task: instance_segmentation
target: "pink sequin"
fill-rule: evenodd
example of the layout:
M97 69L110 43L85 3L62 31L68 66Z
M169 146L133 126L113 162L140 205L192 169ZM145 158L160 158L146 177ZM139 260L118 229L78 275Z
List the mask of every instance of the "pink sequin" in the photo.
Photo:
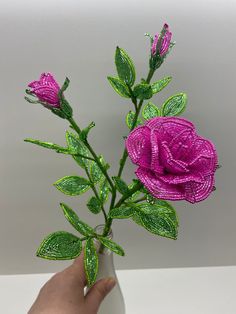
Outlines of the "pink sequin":
M135 173L139 179L154 197L162 199L173 200L186 200L192 203L198 202L203 200L209 196L213 189L214 183L214 175L217 164L217 156L214 144L210 141L199 136L196 132L194 125L186 119L174 117L157 117L148 121L144 126L140 126L136 128L131 132L126 141L126 147L130 158L133 163L139 165Z
M168 51L171 41L172 34L169 30L169 26L166 24L164 24L163 29L165 30L165 34L162 40L159 53L160 53L160 56L164 56ZM156 53L158 40L159 38L159 34L156 34L154 38L153 45L152 43L151 51L152 55L155 55Z
M49 106L54 107L60 107L59 99L58 94L60 88L58 84L50 73L42 73L39 80L31 82L28 86L31 88L31 92L37 96L39 100L44 102L48 104Z

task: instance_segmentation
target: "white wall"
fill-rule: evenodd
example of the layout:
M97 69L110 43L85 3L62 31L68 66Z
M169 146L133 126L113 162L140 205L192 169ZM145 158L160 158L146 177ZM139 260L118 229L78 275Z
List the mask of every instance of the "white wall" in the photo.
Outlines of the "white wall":
M42 71L52 71L61 84L67 75L72 80L67 95L74 107L75 116L83 127L92 120L96 120L96 128L93 132L92 142L98 151L103 152L112 166L111 172L116 173L117 165L123 146L122 136L127 134L124 118L131 105L114 93L105 77L115 73L113 62L114 51L117 44L126 49L135 61L139 78L146 76L149 46L149 40L142 35L146 32L157 33L165 21L169 23L177 43L171 55L156 76L172 75L174 79L170 86L159 96L153 99L160 105L164 99L178 91L187 91L189 102L185 116L196 124L199 133L215 142L222 167L217 174L216 192L204 202L194 205L184 202L175 203L180 219L180 232L178 242L152 236L130 221L119 221L114 224L115 239L126 249L126 258L116 258L117 268L141 268L222 265L236 264L235 242L236 238L235 181L236 170L235 119L236 110L235 97L235 80L236 50L235 35L236 2L232 0L200 0L196 1L176 0L143 1L125 0L116 1L68 0L21 1L1 0L0 5L0 92L1 98L0 131L0 218L0 274L15 273L47 272L61 269L71 262L50 262L34 257L35 251L43 237L55 230L73 230L65 220L58 203L63 201L78 209L80 217L94 225L102 222L101 217L90 215L85 205L88 194L80 198L69 198L57 191L52 185L59 177L75 173L81 173L71 159L23 142L23 138L30 137L64 144L64 132L68 127L66 122L55 117L46 109L26 103L23 98L25 88L28 82L37 78ZM126 173L126 179L132 178L133 168L129 163Z

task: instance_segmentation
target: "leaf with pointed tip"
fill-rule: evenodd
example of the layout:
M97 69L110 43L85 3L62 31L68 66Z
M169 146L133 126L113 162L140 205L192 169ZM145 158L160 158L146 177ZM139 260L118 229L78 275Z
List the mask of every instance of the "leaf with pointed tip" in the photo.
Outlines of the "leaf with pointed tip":
M169 238L176 239L178 231L177 229L178 225L178 221L176 218L176 214L173 208L161 206L157 204L141 203L143 204L136 205L135 210L135 215L133 216L133 220L140 225L141 225L150 232L161 236Z
M133 111L129 111L126 117L126 123L129 129L132 129L133 127L134 119L135 117L135 113ZM143 124L141 118L140 120L139 116L134 127L139 126L137 125L141 125Z
M128 85L131 86L134 84L135 80L135 68L133 62L126 52L122 49L118 47L116 49L115 58L115 62L117 70L118 75L121 80Z
M84 249L84 265L88 286L91 287L95 282L97 277L98 269L98 258L95 246L92 238L89 238L86 242Z
M94 232L93 228L88 225L79 219L79 218L75 212L67 205L63 203L60 203L60 205L63 211L65 217L76 230L80 233L85 236L90 236L94 234Z
M71 152L66 148L60 146L56 144L49 142L44 142L39 140L28 138L24 139L25 143L26 142L32 143L45 148L54 150L59 153L70 154Z
M156 82L155 82L151 85L153 94L155 94L161 91L162 90L171 82L172 78L173 77L166 77L162 79Z
M99 241L106 247L110 250L121 256L124 256L125 254L124 250L123 249L123 248L113 241L105 237L99 236Z
M87 191L91 186L90 182L84 178L77 176L65 176L57 181L53 184L56 188L66 195L75 196L79 195Z
M57 231L47 236L42 242L40 246L37 251L36 255L39 257L51 260L64 260L73 259L78 256L79 256L82 250L82 242L79 238L72 234L65 231Z
M144 107L142 111L142 115L145 120L148 120L153 118L156 117L160 116L160 111L157 106L155 106L152 102L148 102Z
M94 196L92 196L89 200L87 204L87 206L89 209L93 214L97 214L100 213L101 209L101 201Z
M161 111L163 116L175 116L179 115L185 110L187 101L187 95L184 93L181 93L174 95L167 99L163 105Z
M115 91L121 96L126 98L130 98L131 97L127 86L118 78L114 77L108 77L108 80Z

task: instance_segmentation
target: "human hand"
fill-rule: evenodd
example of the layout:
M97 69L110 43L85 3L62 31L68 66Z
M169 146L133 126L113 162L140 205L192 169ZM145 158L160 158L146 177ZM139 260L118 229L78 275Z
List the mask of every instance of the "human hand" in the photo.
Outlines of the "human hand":
M99 280L84 297L84 288L86 285L86 279L83 262L83 253L81 256L74 260L72 265L62 271L57 273L42 287L36 300L27 314L95 314L97 313L101 303L105 297L112 289L115 286L116 282L114 278L106 278Z

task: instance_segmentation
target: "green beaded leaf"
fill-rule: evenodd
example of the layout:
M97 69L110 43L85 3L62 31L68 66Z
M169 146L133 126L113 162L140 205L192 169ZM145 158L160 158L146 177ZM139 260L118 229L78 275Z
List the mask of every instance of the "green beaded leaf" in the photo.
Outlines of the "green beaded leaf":
M99 241L106 247L110 250L117 254L121 256L124 256L125 254L124 250L123 249L123 248L113 241L105 237L103 237L99 236Z
M92 213L95 214L96 214L100 213L101 209L101 201L94 196L92 196L89 200L87 204L87 206Z
M115 176L111 178L113 179L113 180L117 189L120 193L124 195L128 193L129 191L128 185L119 177Z
M113 219L124 219L132 217L132 216L134 212L134 208L128 205L125 205L120 207L111 209L109 213L109 217Z
M40 246L37 251L36 255L39 257L51 260L64 260L73 259L78 256L79 256L82 250L82 242L79 238L72 234L64 231L57 231L47 236L42 242Z
M167 99L163 105L162 108L162 115L165 116L175 116L179 115L185 110L187 101L187 95L184 93L180 93L175 95L174 95Z
M135 207L135 212L136 210L134 221L141 225L150 232L161 236L169 238L176 239L178 231L177 229L178 225L178 221L176 218L176 214L173 208L161 206L157 204L142 203Z
M162 79L156 82L155 82L151 85L153 94L155 94L159 92L163 89L171 82L172 78L173 77L166 77Z
M71 153L68 149L60 146L56 144L49 142L44 142L39 140L28 138L24 139L25 143L26 142L32 143L45 148L49 149L56 150L56 152L60 153L69 154Z
M62 209L65 216L65 217L78 232L85 236L90 236L94 234L94 232L93 228L88 225L82 221L81 221L77 215L70 207L63 203L60 203L60 205Z
M86 242L84 249L84 266L86 274L88 285L90 288L95 282L97 277L98 269L98 258L95 246L92 238L89 238Z
M160 116L160 111L157 106L155 106L152 102L148 102L144 107L142 111L142 115L145 120L148 120L153 118L156 117Z
M128 85L131 86L134 84L135 80L135 76L136 76L135 72L135 68L133 62L126 52L122 49L118 47L116 49L115 58L115 62L117 70L118 75L121 80Z
M69 150L73 152L75 155L73 155L74 160L78 163L80 167L84 168L88 167L89 163L89 160L80 156L76 155L77 154L79 154L86 157L89 157L89 152L85 145L84 144L79 138L79 136L71 132L67 131L66 132L66 139Z
M146 99L150 99L153 95L152 89L151 85L144 83L140 83L142 84L137 84L134 88L133 92L136 98L137 96L137 98L142 100Z
M176 225L177 228L179 225L179 219L175 210L171 204L164 200L156 199L155 200L155 204L156 204L163 208L163 211L168 214L168 215L171 219Z
M97 183L100 182L103 177L104 177L102 172L100 168L94 160L92 163L91 161L90 168L90 173L91 179L93 183Z
M89 181L84 178L77 176L65 176L54 183L53 185L59 190L63 193L67 195L74 196L79 195L87 191L91 186Z
M108 200L109 192L110 191L109 188L109 184L107 180L108 179L104 179L100 184L100 190L99 194L101 202L104 203Z
M126 123L129 129L132 129L133 127L134 119L135 117L135 113L133 111L129 111L126 117ZM138 118L134 127L137 127L138 125L142 125L142 120L139 118Z
M108 77L108 80L115 91L121 96L126 98L130 98L131 97L127 86L118 78L114 77Z

